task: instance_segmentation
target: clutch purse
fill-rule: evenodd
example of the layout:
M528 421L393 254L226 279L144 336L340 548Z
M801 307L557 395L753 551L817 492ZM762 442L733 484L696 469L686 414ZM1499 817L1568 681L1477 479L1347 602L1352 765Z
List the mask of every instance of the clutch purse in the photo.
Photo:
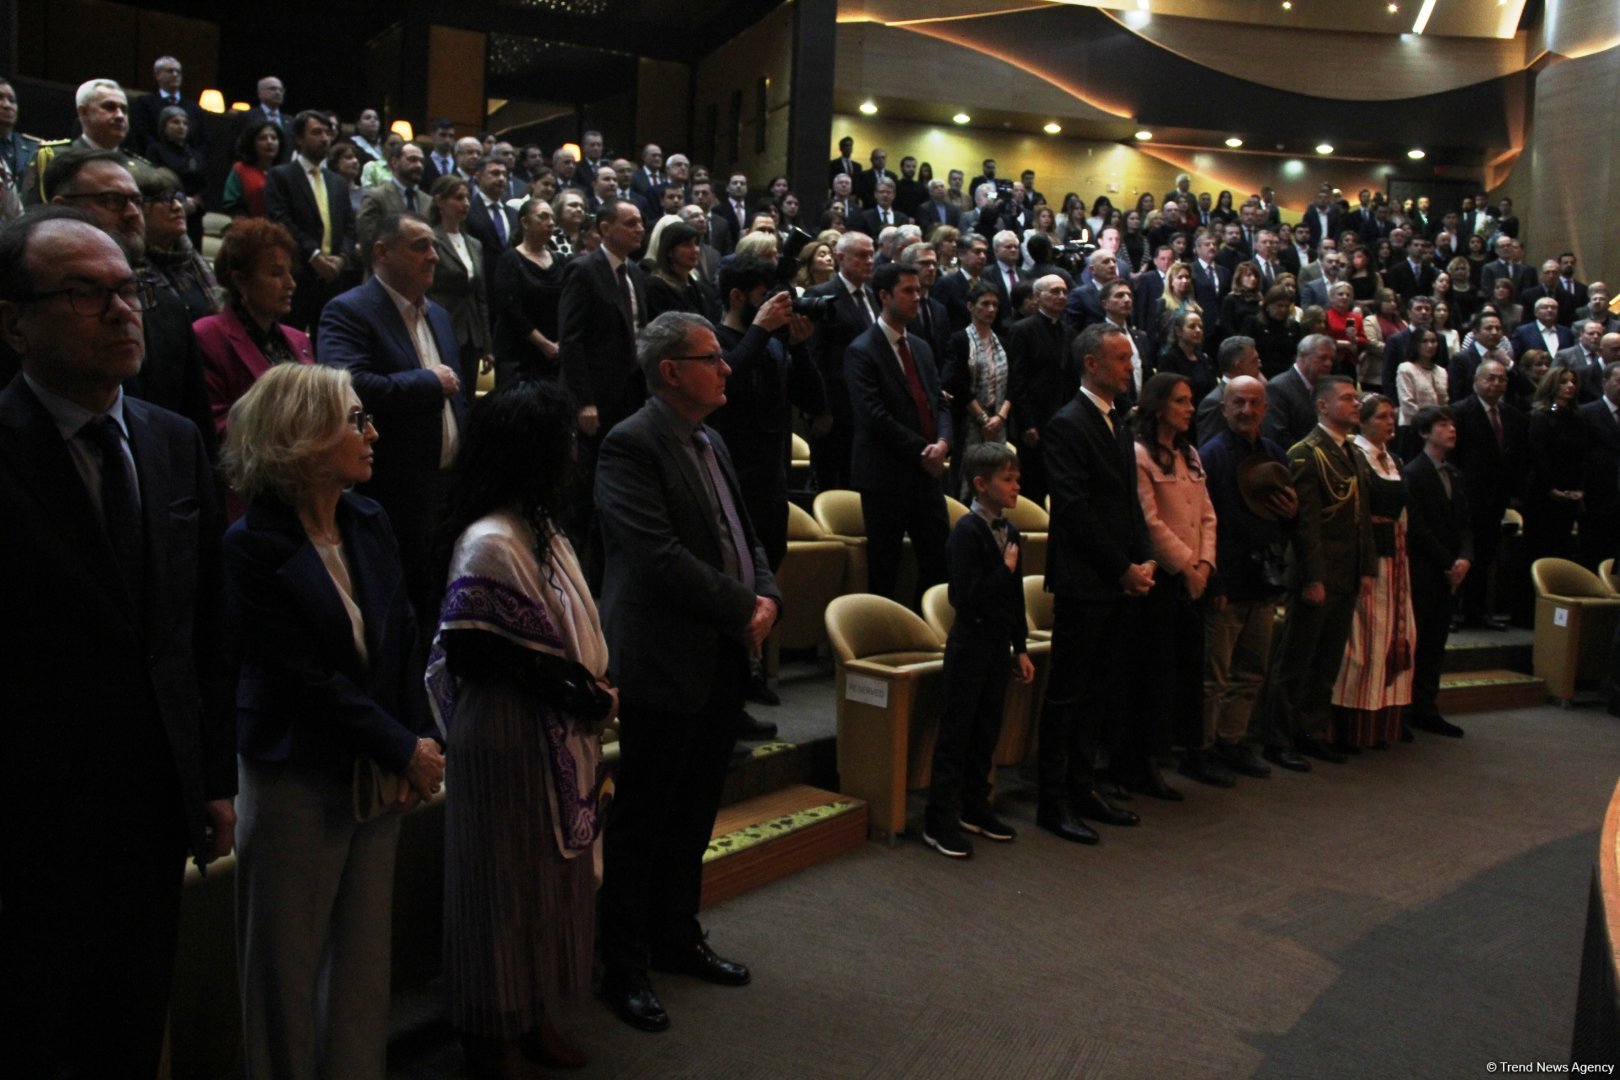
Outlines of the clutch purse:
M353 811L356 822L364 824L394 810L405 782L402 776L387 771L371 758L363 755L355 757L352 786Z
M599 725L606 721L613 707L612 698L581 663L556 657L545 653L534 653L531 680L534 691L541 700L588 726Z

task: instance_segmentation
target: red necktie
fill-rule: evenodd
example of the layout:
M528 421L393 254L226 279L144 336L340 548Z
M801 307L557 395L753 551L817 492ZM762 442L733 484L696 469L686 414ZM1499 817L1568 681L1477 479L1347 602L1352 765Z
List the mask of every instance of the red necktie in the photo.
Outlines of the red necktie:
M919 423L919 429L928 444L932 444L936 438L936 429L932 409L923 386L906 337L903 336L897 340L896 345L910 394L915 406Z

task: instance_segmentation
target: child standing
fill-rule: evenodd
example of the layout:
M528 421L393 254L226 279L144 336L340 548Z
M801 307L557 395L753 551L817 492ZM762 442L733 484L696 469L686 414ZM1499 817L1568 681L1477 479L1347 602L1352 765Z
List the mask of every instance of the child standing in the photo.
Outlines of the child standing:
M1009 666L1009 646L1021 681L1031 683L1034 673L1026 648L1026 629L1018 530L1002 515L1017 504L1020 471L1015 454L1002 443L973 445L964 455L963 472L974 493L972 511L958 522L947 541L949 597L956 614L946 645L944 663L945 704L933 757L932 778L923 839L947 857L964 858L972 854L962 829L995 841L1012 841L1017 833L995 816L990 807L992 754L999 737Z

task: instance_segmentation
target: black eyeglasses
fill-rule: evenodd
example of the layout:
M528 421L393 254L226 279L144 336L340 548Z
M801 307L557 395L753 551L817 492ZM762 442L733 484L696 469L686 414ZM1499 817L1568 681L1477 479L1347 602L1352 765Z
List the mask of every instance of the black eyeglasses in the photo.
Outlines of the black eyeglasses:
M113 191L101 191L64 194L57 197L65 200L76 199L89 200L105 211L122 214L129 207L141 208L145 200L139 193L128 193Z
M142 202L147 207L183 205L186 197L183 191L176 191L143 197Z
M724 360L723 354L717 352L705 354L691 355L680 355L667 357L667 359L678 361L698 361L705 362L714 367L718 367Z
M155 289L149 284L131 280L113 288L97 285L79 285L25 295L18 300L36 302L65 294L74 313L82 317L93 318L105 316L111 308L114 295L130 310L139 312L151 309L156 303Z
M361 435L365 434L367 428L373 425L374 417L370 412L358 411L349 415L348 422L352 424Z

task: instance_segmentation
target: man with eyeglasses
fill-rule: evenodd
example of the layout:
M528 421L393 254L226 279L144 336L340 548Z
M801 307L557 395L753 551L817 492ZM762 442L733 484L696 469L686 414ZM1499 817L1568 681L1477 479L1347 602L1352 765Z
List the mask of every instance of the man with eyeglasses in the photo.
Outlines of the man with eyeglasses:
M173 56L164 56L155 61L153 71L158 90L137 96L129 106L129 134L124 143L127 150L136 153L144 153L149 143L160 136L160 115L165 108L178 107L186 113L188 124L187 143L204 150L207 145L204 114L196 101L183 97L181 91L183 72L181 62Z
M176 946L187 852L204 864L232 850L235 819L234 678L222 650L218 512L211 469L199 432L187 421L122 391L141 371L144 294L118 244L78 209L50 206L0 232L0 336L20 360L22 374L0 392L0 556L12 570L2 587L6 611L28 614L0 624L0 670L10 719L27 731L27 767L15 770L0 795L0 951L6 958L7 1067L16 1076L151 1076L159 1063Z
M217 442L201 357L190 328L191 318L184 302L146 262L144 202L124 155L115 150L74 150L56 157L45 175L45 189L50 202L84 211L95 224L120 242L139 281L155 293L153 303L144 316L145 363L124 387L130 395L178 413L197 424L210 457L216 454Z

